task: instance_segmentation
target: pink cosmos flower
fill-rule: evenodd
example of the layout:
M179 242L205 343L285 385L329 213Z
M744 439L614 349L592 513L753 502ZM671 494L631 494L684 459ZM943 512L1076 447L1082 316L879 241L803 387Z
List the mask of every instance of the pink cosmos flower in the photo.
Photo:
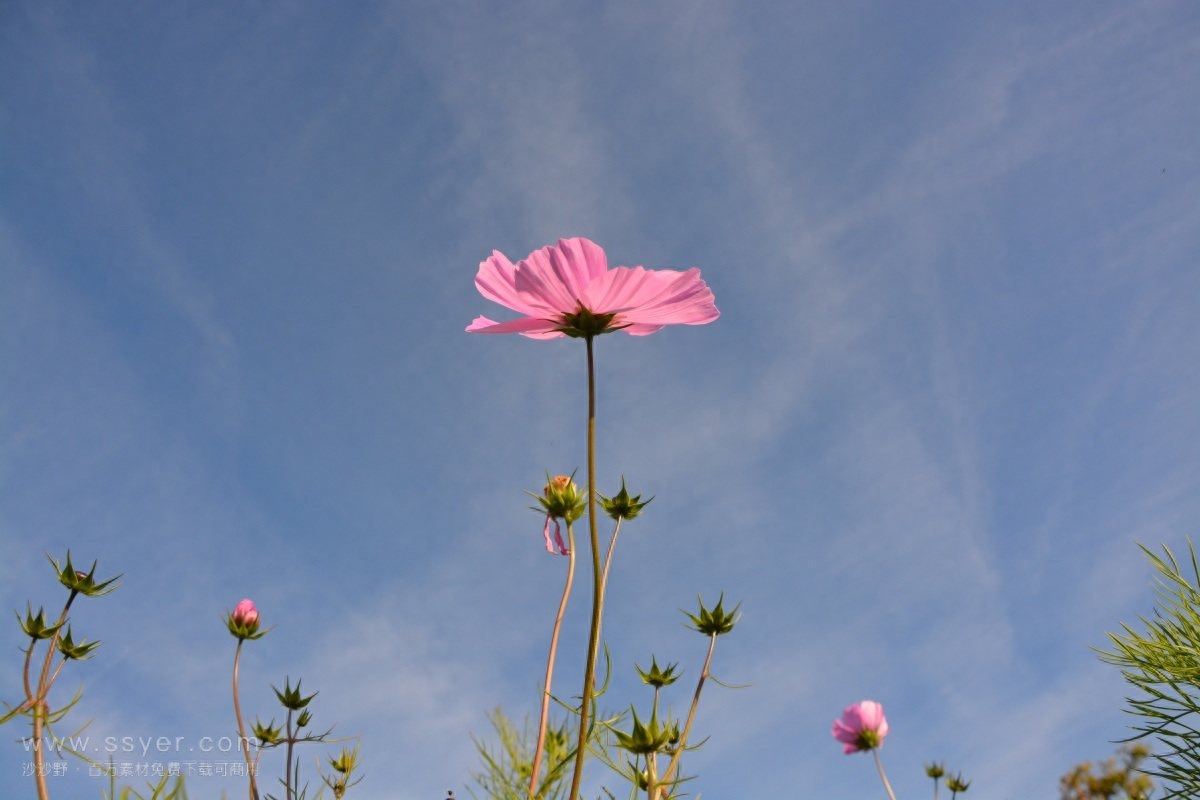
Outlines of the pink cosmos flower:
M855 752L872 750L881 746L889 731L889 727L880 703L868 699L845 708L841 718L833 721L832 732L833 737L844 744L844 754L850 754Z
M710 323L719 317L713 294L696 268L682 271L619 266L609 269L604 251L592 241L581 237L559 240L557 244L539 249L515 265L498 250L480 264L475 283L483 296L525 316L512 321L497 322L480 315L466 328L467 332L492 333L519 333L531 338L587 337L618 330L634 335L648 335L670 324L696 325Z
M258 622L259 616L258 612L253 602L249 599L242 599L236 606L231 616L234 623L246 627L254 626Z

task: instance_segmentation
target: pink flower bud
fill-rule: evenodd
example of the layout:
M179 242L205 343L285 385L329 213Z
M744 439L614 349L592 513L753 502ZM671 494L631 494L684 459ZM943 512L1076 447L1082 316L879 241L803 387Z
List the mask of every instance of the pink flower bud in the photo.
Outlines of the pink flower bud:
M259 616L256 608L253 602L249 599L243 599L236 605L232 615L233 622L246 627L251 627L257 624Z
M557 493L562 493L572 486L573 482L571 476L563 475L557 475L550 479L544 489L544 496L551 498Z

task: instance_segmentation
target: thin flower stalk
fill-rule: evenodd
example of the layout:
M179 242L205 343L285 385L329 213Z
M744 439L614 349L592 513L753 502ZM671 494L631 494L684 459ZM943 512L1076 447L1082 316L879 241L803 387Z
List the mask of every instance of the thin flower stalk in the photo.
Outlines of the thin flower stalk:
M605 599L607 584L615 548L623 520L623 518L618 518L615 524L607 552L601 576L601 601Z
M242 750L247 767L249 782L249 800L259 800L255 774L257 766L257 760L252 762L242 712L240 707L239 692L239 669L241 652L245 639L239 637L235 655L232 677L232 690L233 702L239 737L239 742L243 745Z
M295 787L293 784L293 764L294 748L298 731L293 729L292 721L293 711L290 707L287 712L285 723L285 729L287 734L286 749L286 772L285 789L288 800L294 800L295 796Z
M65 657L51 675L50 669L59 640L71 606L78 592L72 589L57 622L58 628L49 641L38 682L36 695L29 693L28 667L34 646L34 642L30 642L26 663L26 689L28 698L27 703L32 712L33 720L33 751L35 782L39 800L49 800L49 793L46 779L43 740L49 709L47 699L50 689L66 661Z
M677 746L671 760L663 774L662 779L651 786L648 792L648 800L661 800L663 787L670 785L678 767L682 755L685 749L695 717L703 688L710 674L710 667L718 634L714 633L709 636L709 645L686 721Z
M882 782L890 800L896 800L894 792L884 770L879 753L879 748L873 748L872 753Z
M576 552L573 523L568 521L566 526L568 543L568 565L565 583L552 631L541 703L538 732L531 767L531 777L528 791L530 800L537 798L537 792L541 761L545 750L545 740L547 731L552 682L560 630L568 600L572 588L575 568Z

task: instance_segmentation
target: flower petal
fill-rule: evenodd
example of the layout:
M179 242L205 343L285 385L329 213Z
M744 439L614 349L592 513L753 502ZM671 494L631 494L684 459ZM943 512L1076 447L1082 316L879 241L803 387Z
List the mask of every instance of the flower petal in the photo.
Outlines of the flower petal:
M556 248L545 248L555 273L575 300L581 300L588 286L608 271L606 254L602 248L590 240L582 237L560 239Z
M857 732L849 728L840 720L834 720L832 727L832 734L835 739L844 743L849 743L857 740Z
M630 323L622 326L620 318L618 318L613 329L619 330L629 335L640 336L648 335L656 332L662 329L665 325L653 325L638 323Z
M528 337L541 339L560 338L564 335L556 331L557 323L547 320L529 317L503 322L497 322L483 316L479 316L466 328L466 332L495 334L514 333L520 333Z
M565 556L571 553L566 547L562 537L560 524L557 519L548 514L546 517L543 532L544 539L547 552ZM553 541L551 537L551 526L553 523Z
M477 289L485 298L511 309L530 316L538 316L543 309L531 307L515 288L516 268L503 253L495 249L491 256L480 263L475 282Z
M554 524L554 539L559 555L567 556L571 553L566 546L562 537L560 524L556 518Z
M610 270L589 285L584 301L588 308L598 313L616 313L620 316L616 324L626 323L662 326L669 324L703 324L714 321L719 315L712 292L700 276L700 272L696 267L683 272L672 270L649 270L639 267L617 267ZM638 336L647 332L628 331Z
M583 301L586 289L594 280L607 273L607 260L603 250L596 244L584 238L559 239L558 245L545 247L532 253L516 267L515 288L522 296L523 302L560 314L570 314L576 312Z
M883 713L882 705L876 701L864 700L859 703L856 707L863 729L879 729L882 725L886 725L886 720Z

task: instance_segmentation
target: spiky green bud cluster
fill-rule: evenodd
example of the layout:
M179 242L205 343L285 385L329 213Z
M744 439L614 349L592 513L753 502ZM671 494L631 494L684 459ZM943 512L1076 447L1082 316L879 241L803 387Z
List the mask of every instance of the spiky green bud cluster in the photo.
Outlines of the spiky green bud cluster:
M677 663L672 663L661 669L652 655L652 667L647 671L634 663L643 683L658 688L668 686L676 682L682 673L676 673Z
M641 512L654 498L652 497L644 501L641 500L641 495L630 495L626 487L624 478L622 477L620 491L610 499L601 495L600 499L602 508L608 516L614 520L631 520L638 516Z
M293 711L302 711L318 693L316 692L306 697L303 697L300 690L302 680L298 680L296 688L291 687L289 679L285 677L285 687L283 692L276 688L272 687L280 703L286 708Z
M31 606L27 602L27 611L26 618L22 621L19 613L15 614L23 630L33 641L52 638L58 631L63 623L48 625L45 619L44 610L41 606L36 616L32 614Z
M700 607L699 614L695 615L684 612L691 622L691 627L698 632L710 636L717 636L729 633L740 619L739 611L740 603L729 612L725 612L723 608L723 593L719 599L717 604L710 610L705 607L702 598L698 598Z
M66 660L83 660L90 658L96 648L100 645L100 641L88 642L82 641L77 644L73 641L72 634L69 625L66 632L58 641L58 648Z
M274 746L283 742L283 734L282 726L275 726L273 718L270 723L264 724L259 720L256 720L252 728L253 734L262 747Z
M613 730L617 740L617 746L635 755L645 755L664 751L671 745L678 742L680 735L679 724L673 721L660 725L655 712L647 723L643 724L639 718L635 709L631 708L633 723L633 728L629 733Z
M120 585L114 583L122 576L118 575L106 581L96 582L95 573L99 561L95 561L87 573L77 570L72 564L69 549L65 559L65 565L61 566L55 559L47 554L48 558L58 574L59 581L74 594L82 594L89 597L100 597L113 591Z

